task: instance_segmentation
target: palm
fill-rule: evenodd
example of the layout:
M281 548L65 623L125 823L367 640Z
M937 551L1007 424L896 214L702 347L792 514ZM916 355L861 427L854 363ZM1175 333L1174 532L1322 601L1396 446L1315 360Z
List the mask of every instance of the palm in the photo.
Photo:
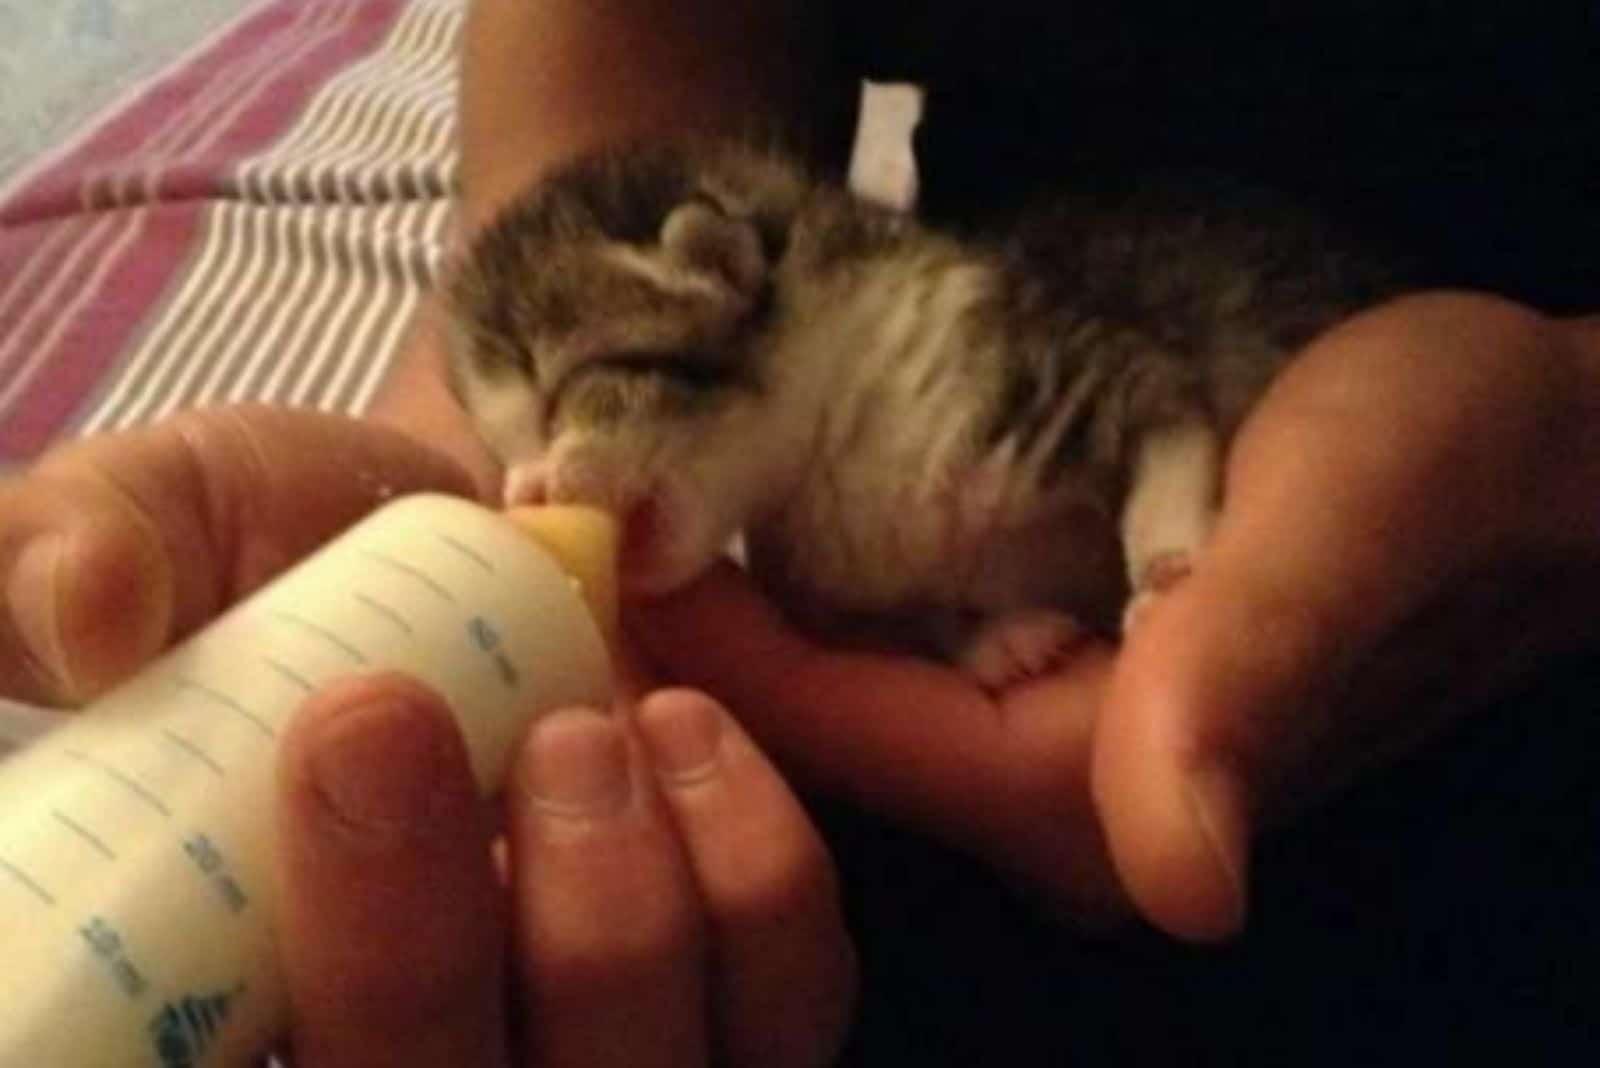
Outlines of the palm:
M1223 513L1213 543L1189 580L1163 597L1125 650L1090 644L1057 675L990 701L951 672L909 659L823 650L787 628L771 607L728 571L639 615L641 641L674 674L730 700L764 744L796 774L980 852L1076 905L1114 900L1123 886L1146 916L1182 935L1214 938L1241 922L1251 828L1414 743L1557 647L1593 634L1567 625L1587 599L1570 577L1592 569L1591 525L1569 511L1585 495L1547 457L1580 453L1586 422L1567 353L1540 319L1493 301L1439 295L1402 302L1356 318L1312 346L1271 391L1231 452ZM1446 673L1468 655L1473 671Z

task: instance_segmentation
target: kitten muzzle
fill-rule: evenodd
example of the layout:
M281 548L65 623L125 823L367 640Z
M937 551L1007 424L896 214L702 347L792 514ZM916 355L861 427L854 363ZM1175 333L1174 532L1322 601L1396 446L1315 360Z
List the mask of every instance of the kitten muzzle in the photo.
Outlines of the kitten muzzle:
M697 577L711 565L720 550L720 538L710 529L711 524L693 491L671 476L640 484L596 477L593 471L573 469L583 465L553 465L543 460L515 465L506 472L504 495L506 507L551 504L577 504L600 508L615 516L623 533L618 575L623 592L637 596L656 596L671 592Z

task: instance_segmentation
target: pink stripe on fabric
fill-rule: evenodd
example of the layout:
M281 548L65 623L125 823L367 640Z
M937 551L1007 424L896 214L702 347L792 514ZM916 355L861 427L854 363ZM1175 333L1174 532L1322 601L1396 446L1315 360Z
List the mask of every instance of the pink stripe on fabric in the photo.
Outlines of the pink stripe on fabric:
M239 33L230 33L129 103L126 111L139 118L143 129L137 144L112 144L101 162L89 158L104 133L123 127L123 120L112 116L68 155L82 160L81 169L69 171L52 183L54 167L27 183L10 203L16 205L15 216L22 222L82 215L91 199L103 201L97 207L126 206L140 202L134 195L95 197L91 190L112 186L123 187L143 154L174 149L183 142L190 153L206 144L204 121L213 118L212 128L226 125L220 121L244 96L257 91L272 63L293 43L275 35L251 41L252 54L228 47L239 42ZM101 224L85 234L79 246L60 249L67 227L35 229L37 254L24 257L24 269L31 275L43 270L48 284L51 269L83 255L85 243L114 238L117 213L107 211L100 214ZM0 321L6 321L24 279L16 276L9 282L0 282ZM319 23L317 9L302 6L303 16L280 30L292 36L307 22ZM173 83L180 83L189 100L176 100L169 91ZM151 97L168 97L167 105L153 106ZM7 205L0 205L0 223L6 222ZM212 62L209 58L219 53L227 62Z
M273 77L279 69L297 69L302 59L358 12L348 7L303 7L306 14L277 48L276 42L263 42L254 60L219 70L204 94L165 117L145 141L139 153L121 167L86 176L77 196L84 210L99 210L104 224L58 262L54 283L57 288L78 270L86 253L117 256L130 249L142 215L113 210L154 203L164 199L159 187L164 173L184 158L199 159L217 141L226 136L238 114L273 88ZM99 294L92 283L62 307L53 293L38 298L46 303L30 312L34 332L43 329L49 336ZM52 352L37 347L9 396L0 389L0 408L14 399L17 390L27 385ZM29 335L26 321L21 334L0 341L0 354ZM10 297L0 294L0 315ZM103 276L103 269L93 276L94 283ZM54 316L55 325L40 321Z
M293 54L282 36L307 14L307 4L335 3L339 0L283 0L265 6L151 88L64 157L34 177L0 207L0 263L19 271L36 255L66 259L79 242L60 240L59 228L71 224L70 216L83 211L87 187L103 184L107 171L155 161L161 165L141 181L115 183L161 201L150 218L128 218L124 224L155 223L105 270L93 300L60 334L49 356L50 374L38 376L0 419L0 459L23 459L42 449L87 398L186 263L195 242L205 199L227 193L232 168L239 160L263 151L290 129L313 94L331 77L378 45L406 5L406 0L343 0L357 6L335 32L276 71L242 108L238 97L220 99L187 140L195 151L158 161L139 160L153 130L241 64L261 61L267 48ZM114 210L144 212L150 208L130 205Z
M293 0L270 4L243 20L206 50L157 79L119 113L104 120L89 138L28 181L0 206L0 223L21 219L55 216L78 210L77 192L86 178L106 166L123 163L143 150L154 132L167 124L172 116L206 95L220 75L254 59L263 48L273 47L286 28L292 25L302 4ZM223 106L228 102L218 98L216 105Z
M0 410L8 410L46 370L54 370L55 345L61 333L79 312L91 312L107 274L126 253L136 248L149 213L137 210L83 217L93 225L65 243L62 254L46 264L47 278L29 285L18 315L0 317L5 332L0 337L0 371L6 374L0 381ZM75 218L56 222L58 227L81 220Z
M146 147L152 131L177 112L193 105L227 72L258 57L263 50L278 47L285 36L304 31L296 25L309 13L340 6L357 8L338 41L301 62L279 71L276 79L285 94L272 100L265 116L255 114L232 130L224 146L240 156L267 146L261 136L281 134L285 119L298 113L306 98L338 67L370 50L395 21L406 0L275 0L245 18L210 47L158 79L119 114L103 121L91 137L20 187L0 205L0 223L59 214L79 207L75 199L62 205L60 193L80 189L86 177L109 165L124 165ZM218 110L226 109L232 101L222 97L213 101Z
M138 255L123 256L105 276L97 299L69 323L55 346L55 361L49 374L39 381L0 423L0 458L24 460L42 450L94 389L111 358L126 344L148 310L158 302L175 266L183 261L199 231L204 204L190 203L130 209L146 216Z

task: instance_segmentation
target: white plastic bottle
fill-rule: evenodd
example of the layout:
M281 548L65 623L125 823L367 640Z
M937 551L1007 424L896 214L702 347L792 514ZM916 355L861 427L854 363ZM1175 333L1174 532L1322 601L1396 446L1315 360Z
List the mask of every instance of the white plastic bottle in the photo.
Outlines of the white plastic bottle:
M413 675L446 697L459 719L475 774L487 793L499 784L511 745L532 717L557 706L608 701L612 681L607 645L615 532L600 516L549 511L521 523L454 497L423 495L394 501L24 752L0 764L0 1065L4 1068L236 1068L262 1055L284 1025L284 997L272 942L272 793L277 740L291 712L320 684L345 673L396 669Z

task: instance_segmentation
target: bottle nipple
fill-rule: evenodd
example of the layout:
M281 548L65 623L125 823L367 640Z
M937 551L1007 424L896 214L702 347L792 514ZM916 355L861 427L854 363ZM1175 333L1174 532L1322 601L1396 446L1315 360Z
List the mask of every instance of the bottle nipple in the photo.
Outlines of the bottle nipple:
M551 554L562 569L571 577L608 645L614 645L618 629L617 561L619 552L620 532L616 519L608 513L594 508L569 505L541 505L512 508L504 514L521 531Z

